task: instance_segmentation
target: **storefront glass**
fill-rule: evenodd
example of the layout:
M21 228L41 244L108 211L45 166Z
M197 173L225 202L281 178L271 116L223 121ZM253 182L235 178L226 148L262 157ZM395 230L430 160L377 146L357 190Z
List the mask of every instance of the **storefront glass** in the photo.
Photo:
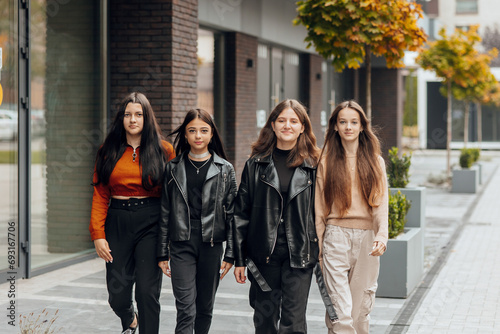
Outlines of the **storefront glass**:
M32 269L45 266L92 251L93 245L90 240L88 229L92 191L91 182L93 166L96 149L102 138L101 122L103 111L101 107L100 74L100 8L99 1L79 0L56 2L44 0L31 1L30 33L31 37L31 143L32 153L31 176L31 257Z

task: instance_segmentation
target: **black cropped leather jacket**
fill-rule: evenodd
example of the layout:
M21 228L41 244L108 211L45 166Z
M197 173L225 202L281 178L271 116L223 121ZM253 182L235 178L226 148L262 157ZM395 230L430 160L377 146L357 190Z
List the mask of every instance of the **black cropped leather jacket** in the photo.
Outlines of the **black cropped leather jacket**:
M232 229L233 223L234 199L237 192L235 173L233 166L212 151L213 160L208 169L202 192L202 209L201 218L203 242L213 243L227 241L224 255L225 259L233 259L233 233ZM157 260L169 260L169 241L189 241L191 225L188 202L187 181L184 161L187 157L186 152L168 162L165 169L161 203L161 215L157 246Z
M240 267L245 266L245 260L249 258L256 263L267 263L276 243L279 222L284 224L287 238L290 256L290 266L296 268L313 267L318 260L319 247L315 227L314 200L316 169L306 162L296 168L289 185L288 198L283 198L280 191L278 174L271 156L258 156L248 159L245 165L239 189L235 202L234 221L235 245L235 265Z

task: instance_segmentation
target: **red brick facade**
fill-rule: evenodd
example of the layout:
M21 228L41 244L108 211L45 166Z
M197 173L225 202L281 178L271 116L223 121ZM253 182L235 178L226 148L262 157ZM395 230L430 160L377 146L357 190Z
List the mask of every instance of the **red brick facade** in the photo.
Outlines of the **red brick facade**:
M196 106L197 44L198 14L198 0L129 0L125 1L112 0L110 4L110 99L112 109L128 92L137 91L144 92L151 102L165 135L177 127L182 120L186 111Z

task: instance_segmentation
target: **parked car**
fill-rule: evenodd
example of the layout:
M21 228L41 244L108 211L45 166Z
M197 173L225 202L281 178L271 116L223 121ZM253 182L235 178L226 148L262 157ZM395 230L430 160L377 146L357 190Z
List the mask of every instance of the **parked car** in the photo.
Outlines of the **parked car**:
M11 110L0 109L0 140L7 141L15 140L17 138L18 130L18 117L17 113Z

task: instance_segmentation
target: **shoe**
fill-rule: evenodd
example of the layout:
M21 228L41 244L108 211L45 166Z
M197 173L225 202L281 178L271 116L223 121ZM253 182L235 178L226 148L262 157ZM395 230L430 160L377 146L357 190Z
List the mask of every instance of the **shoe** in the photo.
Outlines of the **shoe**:
M121 333L124 334L134 334L136 331L138 327L138 316L137 312L133 312L135 313L135 318L137 319L137 323L136 327L132 328L133 327L130 327L126 330Z

